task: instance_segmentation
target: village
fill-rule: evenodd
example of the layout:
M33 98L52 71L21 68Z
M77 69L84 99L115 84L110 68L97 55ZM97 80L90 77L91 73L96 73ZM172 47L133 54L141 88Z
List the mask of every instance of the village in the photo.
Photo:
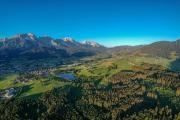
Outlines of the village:
M14 67L17 68L13 71L11 71L14 69L9 69L10 70L9 73L15 73L19 75L12 81L12 85L15 86L17 86L19 84L27 85L28 83L28 82L37 80L37 81L42 79L43 78L49 78L47 79L51 80L50 78L54 76L55 77L63 78L64 76L65 80L67 76L69 79L69 74L58 74L62 72L62 71L57 70L60 68L67 67L67 66L71 67L80 65L80 63L73 63L73 64L57 66L55 67L47 67L45 64L44 67L39 67L41 68L36 69L31 66L31 67L27 69L26 68L20 69L22 68L18 68L18 65ZM9 99L15 97L23 92L23 87L8 87L10 88L2 89L1 88L0 95L0 99ZM0 70L1 74L8 71L9 70L8 69L6 70L3 72L3 69ZM65 70L64 72L66 72Z
M21 93L22 89L23 88L17 88L11 87L13 88L9 88L5 90L0 91L0 99L9 99L16 96Z

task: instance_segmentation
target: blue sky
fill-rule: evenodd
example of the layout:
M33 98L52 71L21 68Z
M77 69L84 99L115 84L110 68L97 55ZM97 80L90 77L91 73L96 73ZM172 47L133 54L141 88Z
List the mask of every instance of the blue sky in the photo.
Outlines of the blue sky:
M22 33L31 32L38 35L47 35L51 36L55 38L60 38L68 36L72 37L77 40L81 41L86 40L94 40L98 42L107 46L126 45L130 45L147 44L159 40L175 40L180 38L180 0L0 0L0 38L4 37L11 36L18 33Z

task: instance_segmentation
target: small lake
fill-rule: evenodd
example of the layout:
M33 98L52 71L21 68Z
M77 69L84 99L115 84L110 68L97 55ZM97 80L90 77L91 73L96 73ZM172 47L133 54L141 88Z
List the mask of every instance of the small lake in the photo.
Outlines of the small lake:
M62 74L57 74L56 76L61 78L71 80L75 80L76 78L73 73L60 73Z

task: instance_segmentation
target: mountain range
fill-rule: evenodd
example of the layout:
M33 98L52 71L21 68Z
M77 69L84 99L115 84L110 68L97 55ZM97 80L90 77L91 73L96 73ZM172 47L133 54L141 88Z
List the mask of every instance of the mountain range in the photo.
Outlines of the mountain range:
M180 53L180 40L175 41L171 42L167 41L161 41L153 43L148 45L130 46L118 46L110 48L108 48L102 45L97 43L98 42L90 41L78 42L71 38L72 37L68 37L61 39L52 39L54 38L48 36L38 37L35 35L31 33L27 33L23 34L18 34L12 37L1 39L0 40L0 57L5 60L15 58L24 57L30 59L38 59L50 57L60 57L64 58L69 57L78 57L94 55L98 53L102 53L107 52L111 53L123 51L134 53L144 53L153 56L164 57L168 57L172 54L179 55Z
M86 41L81 43L76 41L69 37L67 37L63 39L54 39L48 36L38 37L35 35L31 33L28 33L24 34L18 34L12 37L1 39L0 40L0 56L1 58L6 59L18 57L30 57L35 58L54 57L66 57L80 55L88 55L95 54L95 52L97 52L103 49L107 49L105 47L95 42L91 41Z

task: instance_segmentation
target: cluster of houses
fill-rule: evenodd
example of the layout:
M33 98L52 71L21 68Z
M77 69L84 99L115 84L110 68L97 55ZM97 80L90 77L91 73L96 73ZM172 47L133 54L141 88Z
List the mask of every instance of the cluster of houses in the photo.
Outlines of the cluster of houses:
M0 92L0 99L9 99L16 96L21 90L21 88L9 88Z
M0 60L0 69L1 67L0 71L0 75L11 73L14 73L27 72L35 71L40 68L44 69L48 68L52 68L57 67L56 64L45 63L40 65L39 66L37 61L37 63L35 62L24 63L18 64L20 63L15 64L12 62L13 63L9 62L5 62Z
M14 80L14 84L19 83L26 83L31 80L35 80L39 77L47 77L51 74L57 69L54 68L46 68L48 69L44 69L31 71L24 73L18 77Z
M38 70L30 71L29 74L32 74L42 76L47 76L51 73L52 73L57 69L53 68L45 68L47 69Z

